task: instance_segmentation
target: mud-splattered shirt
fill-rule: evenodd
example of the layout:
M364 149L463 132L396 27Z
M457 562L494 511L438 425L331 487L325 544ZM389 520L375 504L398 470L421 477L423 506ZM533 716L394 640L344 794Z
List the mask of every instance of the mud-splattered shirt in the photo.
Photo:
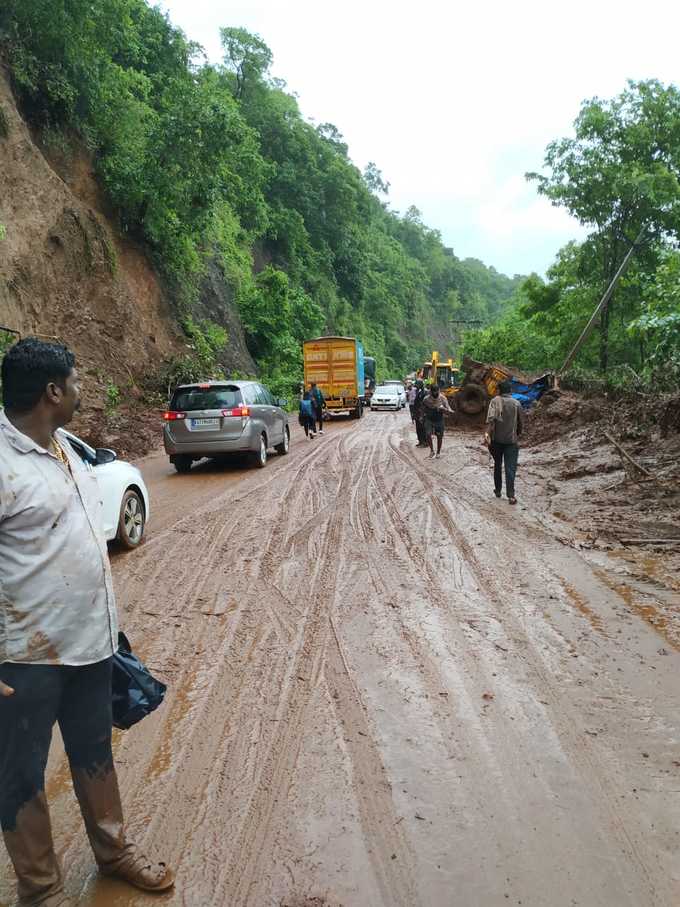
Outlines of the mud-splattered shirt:
M522 431L521 405L516 399L509 395L495 396L490 402L486 421L492 435L492 440L498 443L509 444L517 444L518 438Z
M94 471L75 454L64 434L58 431L55 437L70 464L70 470L53 454L16 429L0 411L0 662L76 665L91 664L111 656L117 648L118 630L114 595L102 522L102 498Z

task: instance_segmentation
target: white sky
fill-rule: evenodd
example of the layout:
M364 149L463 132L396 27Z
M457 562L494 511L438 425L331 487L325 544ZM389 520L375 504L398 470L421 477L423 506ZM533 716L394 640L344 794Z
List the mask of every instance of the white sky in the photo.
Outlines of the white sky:
M593 96L610 97L625 88L626 79L658 78L664 82L679 81L680 4L675 0L570 0L477 0L462 4L453 0L334 0L232 0L164 0L159 4L191 39L203 45L211 61L220 61L219 27L240 26L260 35L275 55L272 75L285 79L307 118L335 124L346 139L352 159L361 169L372 159L391 184L389 203L401 212L414 203L423 213L423 222L437 229L459 257L476 257L508 274L546 271L560 245L580 235L580 226L539 196L523 178L526 171L540 169L546 143L569 132L582 100Z

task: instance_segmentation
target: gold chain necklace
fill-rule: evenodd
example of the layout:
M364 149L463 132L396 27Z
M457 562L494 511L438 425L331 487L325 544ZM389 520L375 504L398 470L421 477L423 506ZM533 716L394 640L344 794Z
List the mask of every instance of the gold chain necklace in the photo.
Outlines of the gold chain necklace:
M55 455L60 462L71 472L70 463L67 457L58 441L53 437L52 440L52 448Z

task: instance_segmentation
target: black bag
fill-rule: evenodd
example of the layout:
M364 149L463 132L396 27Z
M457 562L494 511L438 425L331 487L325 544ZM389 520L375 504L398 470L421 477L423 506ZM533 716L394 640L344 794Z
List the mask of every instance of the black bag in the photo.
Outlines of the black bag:
M157 708L163 700L167 686L154 678L143 663L132 653L131 646L125 634L121 631L118 638L119 648L113 657L112 694L113 722L114 726L123 729L128 729Z

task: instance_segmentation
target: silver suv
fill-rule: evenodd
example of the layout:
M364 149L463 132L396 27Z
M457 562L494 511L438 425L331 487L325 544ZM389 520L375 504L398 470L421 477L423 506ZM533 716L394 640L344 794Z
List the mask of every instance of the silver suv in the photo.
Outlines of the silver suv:
M189 471L193 461L204 457L215 458L232 453L249 452L256 466L263 467L267 464L267 450L272 447L281 455L289 452L290 432L286 410L287 400L275 399L267 388L254 381L210 381L177 386L173 394L168 409L164 414L164 447L177 471L181 473Z

